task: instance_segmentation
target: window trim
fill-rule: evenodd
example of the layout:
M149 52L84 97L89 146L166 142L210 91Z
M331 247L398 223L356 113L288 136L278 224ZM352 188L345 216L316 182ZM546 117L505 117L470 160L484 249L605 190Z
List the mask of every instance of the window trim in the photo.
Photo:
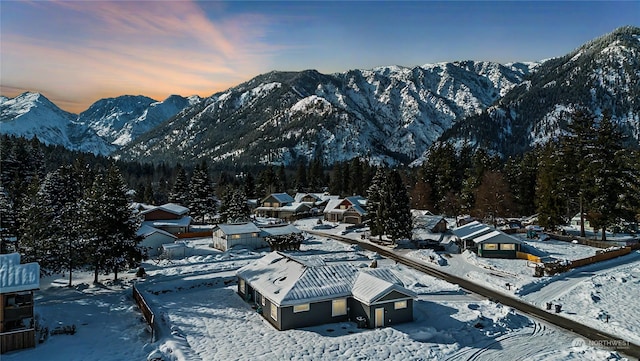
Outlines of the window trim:
M407 300L404 300L400 301L395 301L394 304L394 309L397 310L401 309L405 309L408 307L408 303Z
M332 317L347 315L347 299L345 298L340 298L342 299L338 299L332 300ZM336 307L337 304L341 304L340 308L342 309L338 310L337 311ZM341 305L343 304L344 306Z
M307 304L303 304L295 305L293 307L293 312L296 313L306 312L310 310L310 303L305 303Z
M278 320L277 310L277 306L273 303L271 303L270 306L270 315L273 320L276 321Z

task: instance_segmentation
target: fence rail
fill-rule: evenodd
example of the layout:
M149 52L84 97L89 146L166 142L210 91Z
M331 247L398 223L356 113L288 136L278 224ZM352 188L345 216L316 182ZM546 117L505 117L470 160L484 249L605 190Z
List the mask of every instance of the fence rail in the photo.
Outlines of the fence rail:
M156 329L155 320L155 316L148 304L142 295L139 291L134 284L132 289L134 299L137 305L141 311L146 321L150 328L151 336L151 342L156 342L155 338L156 334L155 329Z
M36 341L35 329L30 329L16 331L3 333L0 334L0 353L5 353L10 351L22 349L35 347Z
M180 239L189 238L193 238L208 237L212 236L212 231L203 231L199 232L190 232L178 233L177 236Z

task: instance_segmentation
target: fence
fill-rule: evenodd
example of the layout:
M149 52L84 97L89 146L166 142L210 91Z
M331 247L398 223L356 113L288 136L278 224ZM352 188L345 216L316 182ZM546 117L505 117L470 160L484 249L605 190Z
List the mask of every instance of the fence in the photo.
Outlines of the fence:
M211 237L212 235L212 231L203 231L199 232L190 232L178 233L177 236L180 239L188 238L192 238Z
M0 334L0 353L5 353L10 351L22 349L35 347L36 341L35 329L31 328L33 329L22 330L4 333Z
M527 253L521 252L516 252L516 256L518 259L522 259L527 260L532 262L541 263L541 261L540 257L532 255Z
M155 321L155 317L154 313L153 313L145 300L134 284L132 289L133 295L134 300L141 311L146 321L149 326L151 334L151 342L155 342L155 335L156 337L155 328L156 328Z
M566 242L571 242L576 241L580 244L589 246L597 248L601 248L605 249L614 246L623 246L627 243L622 243L615 241L610 241L604 242L600 241L572 235L563 235L555 233L543 232L553 239L555 239Z
M624 255L628 254L632 251L630 247L621 248L621 249L600 253L593 256L589 257L572 261L571 260L570 268L574 268L614 258Z

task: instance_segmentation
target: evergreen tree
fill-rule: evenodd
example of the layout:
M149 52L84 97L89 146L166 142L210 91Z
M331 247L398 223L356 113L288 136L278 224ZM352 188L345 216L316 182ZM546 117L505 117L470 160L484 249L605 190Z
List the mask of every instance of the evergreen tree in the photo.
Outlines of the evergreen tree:
M248 172L245 178L244 179L244 192L249 199L252 199L256 197L256 189L255 180L251 172Z
M563 190L559 187L560 181L564 175L562 153L557 150L555 144L549 143L543 148L538 168L539 169L536 181L536 208L540 225L549 230L553 230L566 222L563 216L565 212L567 199Z
M79 179L72 166L62 166L55 171L47 175L33 200L25 204L22 213L20 249L28 261L38 261L43 268L56 272L64 271L69 272L69 286L72 286L72 272L77 269L83 264L85 255L85 241L81 238L83 216L80 212L82 195L81 185Z
M331 182L330 180L329 190L331 194L335 194L342 195L344 189L343 185L344 179L344 175L342 171L342 163L335 163L332 169Z
M382 220L383 221L384 233L391 237L393 243L402 238L411 239L412 235L412 219L410 211L410 203L406 188L401 178L400 173L394 169L388 173L384 187L382 196L383 202L383 208L382 212L384 216Z
M277 189L277 178L272 166L270 165L260 173L258 179L258 187L256 196L260 198L264 198L270 194L275 193Z
M13 203L1 184L0 187L0 253L4 254L7 253L11 253L15 251L14 246L17 240L17 224L15 211L13 205Z
M127 194L127 188L121 175L115 166L111 166L106 175L98 175L90 191L86 193L84 206L86 219L85 236L88 241L89 255L89 261L94 267L94 283L98 283L98 276L101 271L112 271L116 281L120 270L137 265L142 258L142 252L137 246L140 240L135 234L140 224L129 206Z
M295 180L295 187L296 191L301 192L303 192L308 188L307 171L304 161L300 161L297 168Z
M230 188L228 188L224 196L222 201L220 214L221 222L226 223L234 223L245 222L249 220L250 212L247 202L247 199L243 191L239 189L234 190Z
M367 192L367 209L368 211L370 231L372 236L379 236L381 238L385 233L384 212L385 200L384 195L385 189L386 171L382 168L378 168L372 180Z
M189 185L185 169L178 163L175 170L176 173L174 182L173 187L169 196L169 202L179 204L185 206L189 204Z
M363 184L363 171L360 159L356 157L351 160L349 170L350 170L349 179L349 189L352 195L362 195L364 191Z
M622 147L623 141L623 135L612 122L609 115L605 115L601 121L597 130L595 142L590 162L587 169L588 175L593 181L591 192L593 198L588 216L592 225L602 230L602 240L606 241L606 228L619 222L625 213L624 200L626 195L631 188L630 186L634 180L632 176L633 170L626 162L626 150Z
M209 177L207 164L203 161L200 165L195 167L190 183L190 202L189 204L190 212L195 220L204 223L207 216L212 216L215 212L215 200L213 196L213 189Z

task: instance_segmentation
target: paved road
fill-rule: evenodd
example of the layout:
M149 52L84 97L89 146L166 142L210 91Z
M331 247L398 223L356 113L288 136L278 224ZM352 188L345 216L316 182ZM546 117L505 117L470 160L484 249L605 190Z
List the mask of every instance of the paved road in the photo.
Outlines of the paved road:
M309 233L360 246L364 249L376 252L382 256L393 260L422 272L460 286L460 287L494 301L518 310L523 313L529 315L580 335L590 340L595 341L604 346L622 345L619 347L611 347L622 354L636 358L640 358L640 346L621 339L615 336L590 327L542 309L528 303L485 287L468 280L430 267L403 256L387 248L366 242L362 242L350 238L314 231L306 231Z

